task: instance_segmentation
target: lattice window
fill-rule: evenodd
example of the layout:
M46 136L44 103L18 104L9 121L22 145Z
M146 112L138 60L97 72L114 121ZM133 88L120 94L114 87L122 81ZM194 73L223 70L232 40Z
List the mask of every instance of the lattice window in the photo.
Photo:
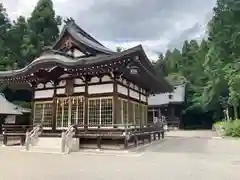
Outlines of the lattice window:
M135 121L136 125L140 125L140 121L141 119L140 114L141 116L140 109L140 105L137 103L136 102L134 106L135 108Z
M144 125L142 126L146 125L146 114L145 116L146 112L145 113L146 109L144 104L143 104L140 105L141 121L141 125Z
M73 122L78 125L84 125L84 103L85 105L83 97L73 97L72 100L72 107L71 114L72 122Z
M128 107L129 118L128 122L131 124L135 125L135 119L134 121L135 117L134 113L135 115L134 110L134 105L132 101L130 101Z
M51 128L52 126L53 110L53 103L52 101L48 102L50 101L46 102L37 102L35 103L34 114L34 119L33 124L34 126L40 124L44 125L42 126L46 128Z
M147 126L148 122L148 107L149 106L145 105L145 117L144 115L145 119L145 123Z
M89 98L88 109L89 107L88 114L89 125L94 126L101 124L103 125L107 125L112 124L113 114L113 102L112 98L97 98L95 99L90 99Z
M53 102L49 102L51 103L45 103L44 106L44 116L43 127L51 128L52 127L53 111Z
M34 119L33 123L34 127L36 125L42 124L40 123L43 121L44 115L43 117L44 113L43 108L44 104L40 103L42 104L38 103L35 103L34 114Z
M69 117L69 110L72 108L68 106L71 105L71 99L67 98L60 98L57 100L57 104L56 121L56 127L59 128L66 128L71 124L70 120L71 120Z
M122 124L127 124L129 120L128 119L128 101L123 99L120 100L121 104L121 116Z
M107 125L112 124L113 114L113 109L112 102L113 104L112 98L107 98L109 99L101 99L101 105L100 112L101 116L100 123L103 125Z
M89 108L88 113L88 119L89 123L87 124L94 126L99 125L100 123L100 99L89 99L88 108Z
M70 103L70 99L67 99L64 101L63 112L62 127L64 127L64 128L69 126L71 123L70 121L69 123L70 118L69 117L69 111L71 108L72 107L69 108Z
M141 112L140 110L141 116L141 123L144 127L145 123L145 107L142 103L141 106Z

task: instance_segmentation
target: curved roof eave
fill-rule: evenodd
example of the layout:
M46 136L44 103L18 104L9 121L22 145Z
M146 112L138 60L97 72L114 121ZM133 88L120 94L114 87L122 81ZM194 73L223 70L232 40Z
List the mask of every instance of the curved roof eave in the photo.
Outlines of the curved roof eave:
M164 91L160 91L163 93L164 92L171 92L173 91L173 87L167 82L161 73L158 73L159 75L160 76L156 77L157 73L153 65L152 64L148 58L142 46L143 45L139 45L138 47L142 54L145 59L145 61L147 64L150 71L151 76L154 78L159 85L160 86L164 86ZM162 87L159 87L159 89L162 89ZM154 73L151 73L152 72Z
M46 54L41 56L33 61L28 65L25 67L21 69L16 70L4 71L0 71L0 78L17 76L30 70L40 64L58 64L73 67L77 65L81 66L88 65L101 62L105 62L110 60L119 58L125 56L129 55L138 51L141 49L140 46L137 46L132 48L118 53L114 53L113 55L102 55L87 57L77 59L73 59L69 57L55 53L56 54Z

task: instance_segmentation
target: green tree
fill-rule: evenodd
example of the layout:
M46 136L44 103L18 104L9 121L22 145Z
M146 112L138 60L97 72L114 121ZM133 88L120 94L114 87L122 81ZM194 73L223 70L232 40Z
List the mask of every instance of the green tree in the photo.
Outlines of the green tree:
M44 46L48 46L55 42L59 34L59 30L58 26L61 25L61 20L62 20L60 16L56 16L53 7L53 2L50 0L39 0L31 15L31 16L28 20L29 32L28 36L24 37L27 44L32 44L34 47L36 51L33 55L38 56L39 54L42 50ZM29 52L31 51L26 51Z
M239 48L240 38L239 34L240 30L240 25L239 18L240 10L239 1L235 0L217 0L217 3L213 10L215 14L209 24L209 32L210 48L205 62L205 66L206 72L209 78L208 85L204 94L208 96L208 99L210 99L209 103L213 105L213 106L219 103L219 97L224 96L229 97L229 101L234 109L235 119L238 116L237 109L239 106L240 99L238 95L239 89L238 88L238 81L240 80L238 76L240 68L239 69L240 55Z
M17 63L18 68L21 68L25 66L28 61L28 56L23 56L22 51L21 53L22 49L21 46L24 45L24 38L28 33L29 32L28 25L24 17L23 16L19 16L16 21L14 21L12 26L9 32L9 41L8 46L11 50L12 57Z
M0 3L0 70L2 71L7 69L11 69L11 68L14 63L13 59L12 58L11 49L7 46L9 41L9 31L11 27L11 24L7 14L6 10L3 5L4 4Z

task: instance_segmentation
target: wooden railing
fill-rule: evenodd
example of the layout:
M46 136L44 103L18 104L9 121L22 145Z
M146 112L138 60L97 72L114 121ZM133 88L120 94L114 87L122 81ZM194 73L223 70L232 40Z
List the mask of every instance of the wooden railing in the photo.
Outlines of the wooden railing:
M75 136L81 139L82 138L93 138L97 140L97 146L100 150L101 146L101 140L106 138L107 139L115 139L124 140L124 148L127 149L128 147L129 142L133 142L136 147L139 143L140 140L143 144L146 139L150 142L152 141L152 136L155 141L158 136L158 139L163 138L164 138L164 130L162 126L156 125L151 125L143 127L138 126L140 125L126 124L121 124L107 125L103 124L101 125L96 125L89 126L77 125L73 126L76 128L76 134Z
M18 134L20 135L24 134L28 131L32 130L33 126L31 125L10 125L4 124L6 125L2 125L2 130L3 134L14 135L18 135Z
M129 146L129 143L133 143L136 147L139 143L144 143L146 139L150 142L157 139L164 138L164 131L163 126L158 124L158 125L154 124L140 127L139 125L127 124L118 124L110 125L103 124L101 125L75 125L71 126L75 129L74 132L74 136L75 138L84 139L96 139L96 144L99 149L101 148L101 143L102 139L114 139L124 141L124 146L126 150ZM3 130L4 142L5 146L7 143L7 137L12 136L19 136L21 139L21 144L24 144L25 139L27 130L29 133L33 128L33 126L27 125L3 125ZM43 136L44 134L44 130L42 134ZM61 134L61 131L57 133ZM50 133L54 133L52 132L47 132Z
M63 153L67 153L65 152L69 153L71 150L73 143L73 136L74 138L76 131L76 127L75 129L74 125L72 125L68 127L67 131L63 132L62 133L62 137L61 135L62 140L61 151Z
M37 141L39 137L39 136L42 132L42 130L43 130L41 125L37 125L37 126L33 128L30 132L28 131L26 132L25 145L25 149L28 151L30 147L30 145L35 145L35 144Z

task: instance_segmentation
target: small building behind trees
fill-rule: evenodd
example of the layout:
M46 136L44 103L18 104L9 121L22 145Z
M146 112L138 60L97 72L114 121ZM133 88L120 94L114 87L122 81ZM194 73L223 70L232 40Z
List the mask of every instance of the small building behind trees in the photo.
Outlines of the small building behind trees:
M186 86L187 85L184 84L180 85L174 86L174 90L172 93L166 92L168 93L161 93L150 96L148 102L148 123L153 123L154 119L154 118L158 118L165 117L167 122L168 126L173 126L179 128L182 124L182 113L183 107L185 100L185 90Z

